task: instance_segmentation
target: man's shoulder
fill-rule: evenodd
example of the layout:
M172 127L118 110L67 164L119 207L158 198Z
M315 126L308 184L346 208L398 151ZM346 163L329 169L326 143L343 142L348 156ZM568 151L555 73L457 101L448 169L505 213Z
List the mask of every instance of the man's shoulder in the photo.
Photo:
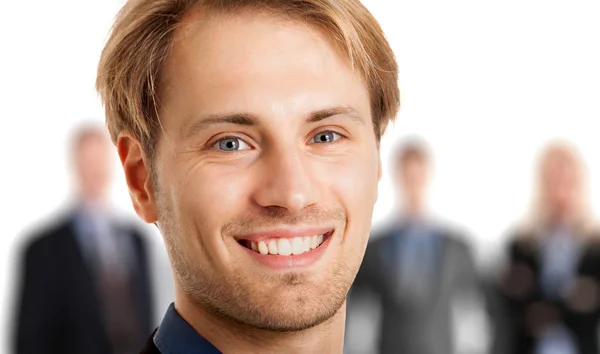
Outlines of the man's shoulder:
M439 236L447 242L459 247L468 247L469 244L470 232L463 227L449 222L438 222L433 228Z
M121 232L131 235L136 241L136 242L145 243L146 239L148 233L145 226L146 226L137 221L135 221L128 217L123 217L117 218L114 221L117 228Z
M460 227L446 224L446 225L438 229L442 242L442 252L447 255L452 255L451 258L473 261L474 251L469 232Z
M370 233L369 245L380 245L386 243L397 231L395 227L386 224L382 225L374 226Z
M64 253L66 248L65 245L70 233L70 223L67 218L61 217L35 225L32 229L23 233L22 239L15 245L18 261L22 267L28 268L32 266L42 269L48 266L49 262L54 262L53 259L57 259L55 254Z
M365 254L365 261L369 261L374 257L375 259L379 258L378 256L381 252L381 248L386 246L385 245L389 240L391 233L381 230L371 233L367 246Z
M24 249L27 251L33 251L39 249L46 248L50 246L61 242L64 237L69 234L71 220L65 216L60 218L36 227L34 231L28 233L27 240L24 245Z

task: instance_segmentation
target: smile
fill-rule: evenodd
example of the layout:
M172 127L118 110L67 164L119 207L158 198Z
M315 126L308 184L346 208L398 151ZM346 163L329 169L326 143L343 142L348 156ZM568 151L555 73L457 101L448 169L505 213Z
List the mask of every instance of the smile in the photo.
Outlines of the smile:
M308 252L317 248L323 243L325 237L329 236L330 232L322 235L303 236L290 238L275 238L258 241L250 241L244 240L240 241L241 244L255 252L264 255L279 255L283 256L298 255Z
M238 243L252 259L262 265L275 270L281 270L299 267L307 267L318 262L326 251L335 232L335 229L327 227L318 227L314 228L292 229L279 229L259 232L240 236L236 238Z

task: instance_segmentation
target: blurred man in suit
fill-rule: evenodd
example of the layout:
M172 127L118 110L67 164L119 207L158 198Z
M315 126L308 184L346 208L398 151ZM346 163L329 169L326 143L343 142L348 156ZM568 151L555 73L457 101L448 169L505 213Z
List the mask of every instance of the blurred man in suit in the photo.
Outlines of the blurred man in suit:
M513 231L507 250L507 266L502 278L501 290L508 306L511 323L507 328L514 334L516 354L595 354L599 353L598 338L598 329L600 318L600 231L588 205L585 165L577 149L566 141L553 141L546 146L541 155L537 176L537 192L530 217Z
M429 153L424 144L416 139L406 143L396 151L395 168L400 195L402 210L382 231L374 232L363 262L352 289L349 304L349 321L353 321L353 303L358 303L362 296L369 294L381 310L380 323L375 324L379 353L434 354L484 352L486 343L471 343L467 337L477 337L477 331L484 328L483 300L470 250L459 234L435 222L427 213L426 194L430 171ZM348 353L354 353L350 344ZM362 352L366 353L369 349L363 347Z
M71 155L77 183L77 197L73 207L68 214L43 230L39 231L25 249L22 267L23 275L18 312L15 354L130 354L137 353L152 325L151 297L146 246L143 238L134 227L116 218L111 212L106 200L111 175L112 155L111 146L103 128L89 125L80 128L74 136L71 148Z

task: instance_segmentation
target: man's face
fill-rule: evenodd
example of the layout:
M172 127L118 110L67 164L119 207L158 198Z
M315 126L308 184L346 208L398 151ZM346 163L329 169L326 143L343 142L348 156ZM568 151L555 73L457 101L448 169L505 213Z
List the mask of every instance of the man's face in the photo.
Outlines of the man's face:
M100 136L90 136L80 143L78 151L74 152L76 178L79 186L80 192L85 198L92 199L104 199L111 181L112 167L112 149L108 140Z
M580 184L577 166L573 158L562 152L558 152L549 156L544 163L542 174L542 184L543 202L546 203L546 208L551 212L553 217L561 218L570 216L576 207L580 193Z
M166 135L159 143L155 179L158 219L179 285L200 306L237 322L259 328L277 331L292 331L311 327L330 318L341 308L362 259L368 238L379 175L378 145L373 129L368 92L361 78L353 72L348 62L329 42L324 35L306 25L255 14L209 18L197 13L189 16L176 34L174 46L163 72L160 92L161 108L159 112Z
M400 186L404 197L405 203L410 204L406 207L416 208L420 208L424 202L425 194L428 182L429 173L427 163L421 159L415 158L410 158L399 165L400 180Z

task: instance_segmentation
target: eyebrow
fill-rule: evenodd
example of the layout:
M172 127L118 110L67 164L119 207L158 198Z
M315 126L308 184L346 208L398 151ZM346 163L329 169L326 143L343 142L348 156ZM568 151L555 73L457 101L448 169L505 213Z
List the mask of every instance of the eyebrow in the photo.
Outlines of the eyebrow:
M257 115L249 113L229 113L225 114L211 114L184 125L181 130L181 134L184 139L188 138L213 125L226 124L231 124L245 126L253 126L260 125L260 120ZM335 116L345 116L362 125L365 124L357 110L349 106L338 106L336 107L328 108L311 112L305 120L308 123L316 123Z
M318 122L332 117L342 115L347 116L353 120L361 124L365 124L364 123L358 111L353 108L349 106L337 106L339 107L334 107L316 111L311 113L306 120L307 122L312 123Z

